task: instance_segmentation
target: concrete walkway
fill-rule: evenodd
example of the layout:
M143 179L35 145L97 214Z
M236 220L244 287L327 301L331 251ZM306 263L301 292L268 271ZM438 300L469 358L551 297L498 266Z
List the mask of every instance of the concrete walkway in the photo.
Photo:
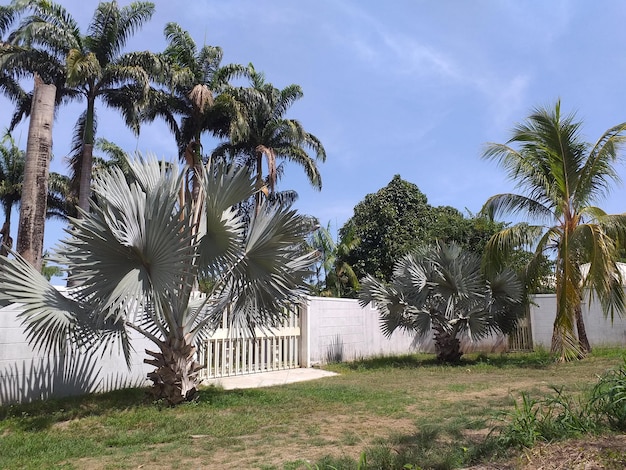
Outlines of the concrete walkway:
M314 368L297 368L283 370L235 376L204 380L202 385L213 385L220 386L227 390L266 387L316 379L337 375L336 373Z

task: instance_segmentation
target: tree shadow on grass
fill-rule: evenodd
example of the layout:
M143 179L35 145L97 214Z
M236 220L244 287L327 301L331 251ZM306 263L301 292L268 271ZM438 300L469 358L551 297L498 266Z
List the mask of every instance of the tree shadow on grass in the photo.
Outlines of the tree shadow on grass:
M554 363L554 359L549 353L539 352L531 353L500 353L496 354L472 353L463 355L459 364L450 364L439 361L434 354L413 354L409 355L378 357L358 360L342 365L352 370L406 369L424 367L458 367L463 368L480 365L497 368L522 368L543 369Z
M138 381L121 372L103 377L99 363L100 355L90 353L72 354L67 353L60 356L17 362L0 371L0 419L19 418L19 425L23 430L30 431L45 429L58 422L94 414L98 414L115 407L128 408L132 403L137 404L137 393L122 389L139 386ZM113 390L114 392L100 393Z

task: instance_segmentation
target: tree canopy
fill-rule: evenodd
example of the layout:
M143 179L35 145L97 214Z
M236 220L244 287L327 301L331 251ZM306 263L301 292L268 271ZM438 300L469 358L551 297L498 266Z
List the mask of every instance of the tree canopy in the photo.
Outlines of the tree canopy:
M484 247L491 235L503 228L503 224L494 222L484 217L473 216L465 217L461 211L449 206L430 206L426 197L415 184L403 180L400 175L395 175L388 185L373 194L369 194L355 206L353 215L340 230L341 242L348 237L358 239L359 243L341 257L352 267L359 278L369 274L379 279L390 280L395 262L403 256L418 247L432 244L438 240L445 242L454 242L469 251L482 254Z

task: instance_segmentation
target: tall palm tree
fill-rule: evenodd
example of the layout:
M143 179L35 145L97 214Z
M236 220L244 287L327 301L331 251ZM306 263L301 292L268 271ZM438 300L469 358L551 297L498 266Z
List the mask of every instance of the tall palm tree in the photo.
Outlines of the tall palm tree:
M619 149L625 140L626 122L610 128L592 145L582 140L580 133L581 122L575 120L574 114L561 115L561 104L559 100L553 109L536 108L526 121L514 127L512 136L506 144L488 144L483 158L495 161L504 168L511 180L515 181L522 194L505 193L489 197L482 210L494 217L506 214L525 214L530 223L520 223L503 230L493 236L487 247L491 263L496 265L516 247L525 246L534 249L534 255L528 266L528 277L532 278L535 271L541 265L544 253L555 260L555 271L557 306L551 349L563 360L582 355L590 350L584 327L581 305L585 293L598 296L606 315L625 312L625 298L619 270L616 265L618 243L622 246L626 232L626 214L609 215L599 208L591 205L608 194L612 183L618 182L619 178L614 166L617 161ZM581 266L588 263L591 267L585 277L581 270Z
M200 171L202 160L202 135L207 132L211 133L230 124L232 100L223 93L229 86L229 80L245 74L247 69L237 64L222 65L223 51L218 47L205 45L199 49L190 34L175 23L168 23L163 31L168 44L161 56L163 69L156 85L150 90L148 100L141 113L141 120L150 122L158 118L163 118L174 135L178 148L180 161L186 163L193 172ZM191 190L197 198L198 184Z
M360 303L364 307L372 301L379 311L383 333L389 336L398 328L423 336L433 332L438 359L447 362L458 362L462 355L459 338L464 333L472 340L478 340L496 332L510 332L515 326L517 319L524 313L522 284L511 270L505 269L487 278L483 276L480 256L471 252L465 252L457 245L453 243L449 245L441 244L408 254L396 262L392 278L389 284L368 275L361 281Z
M33 42L28 36L19 40L14 32L9 35L8 42L0 42L0 88L16 105L16 110L12 119L11 128L15 126L23 116L30 116L27 145L21 208L18 229L17 250L38 269L41 268L46 207L48 176L52 145L52 128L55 104L61 97L59 83L64 81L65 75L53 60L49 64L47 60L50 56L46 50L32 48ZM29 8L38 9L38 2L23 1L13 3L0 9L0 33L4 34L9 29L13 22ZM34 79L33 93L27 94L20 88L19 79L30 74Z
M37 270L41 270L43 249L45 218L47 207L47 202L49 170L52 153L52 139L51 133L54 117L54 107L56 92L56 85L45 83L36 75L33 96L33 102L38 104L32 107L30 118L26 154L27 156L24 169L24 179L16 248Z
M118 110L124 118L126 123L133 131L138 132L138 108L149 85L151 76L157 73L158 63L155 55L146 51L121 53L131 35L152 17L155 4L148 2L134 2L120 9L116 1L98 3L86 35L82 34L75 20L61 5L41 0L30 0L29 4L34 7L34 13L25 19L14 33L14 39L38 45L39 49L47 52L50 60L41 62L47 66L62 67L65 72L65 83L74 93L73 98L79 96L86 100L86 109L76 124L81 136L81 149L72 157L72 167L75 174L79 176L79 206L85 211L89 209L90 187L96 126L96 102L99 98L108 106Z
M252 87L233 89L231 93L239 104L242 117L235 120L220 136L229 139L216 148L212 155L242 158L245 164L253 168L256 174L256 184L260 191L256 196L256 213L261 204L262 194L268 195L274 192L277 179L277 159L284 159L302 165L312 186L320 190L323 182L315 161L325 162L326 156L325 150L318 138L305 130L300 122L294 119L287 119L285 115L293 103L304 95L299 85L290 85L281 90L266 82L263 74L258 72L250 64L249 71ZM264 158L268 169L267 182L263 175L263 164ZM315 159L308 154L307 148L315 153Z
M57 261L67 266L76 286L69 298L58 292L35 270L19 256L0 259L0 302L20 302L25 308L21 315L30 339L51 352L68 344L89 347L118 338L129 356L128 330L139 332L155 344L157 351L151 351L146 362L157 368L148 375L154 384L155 395L174 404L193 398L197 385L196 348L227 314L228 326L237 336L261 327L272 328L283 318L283 305L299 300L306 292L303 281L313 258L301 248L308 225L300 215L285 207L263 210L247 227L232 206L254 193L254 182L245 169L237 170L220 165L202 168L200 199L183 201L179 197L181 185L185 185L185 169L150 157L129 162L130 173L126 175L116 167L95 176L93 209L81 219L72 219L70 235L57 254ZM213 280L211 292L203 298L193 293L196 281L201 274Z

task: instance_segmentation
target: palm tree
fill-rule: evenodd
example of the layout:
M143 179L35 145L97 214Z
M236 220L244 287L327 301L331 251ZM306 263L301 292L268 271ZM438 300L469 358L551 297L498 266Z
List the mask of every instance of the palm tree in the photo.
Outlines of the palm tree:
M619 149L625 138L626 122L610 128L592 145L583 141L580 134L581 122L575 121L573 113L563 117L559 100L553 109L536 108L524 123L516 126L507 144L489 144L483 158L496 161L516 183L522 194L500 194L490 197L482 209L493 218L503 214L525 214L533 224L520 223L505 229L494 235L487 246L491 264L496 265L516 247L526 246L534 249L534 255L527 269L529 279L545 259L544 254L555 261L555 272L557 307L551 349L563 360L583 355L590 350L582 318L581 302L585 293L598 296L606 315L625 312L625 300L620 274L616 264L618 244L622 246L626 230L626 214L610 215L590 204L608 195L610 184L620 181L614 165L617 161ZM583 276L581 266L587 263L591 266L587 275Z
M0 302L19 302L25 306L21 317L26 325L30 339L51 353L69 343L88 347L117 338L129 357L128 330L135 330L155 343L158 351L151 351L146 362L157 368L148 375L154 384L154 395L175 404L192 398L196 389L199 366L195 360L196 348L227 314L228 326L236 336L260 327L271 328L283 317L283 305L299 300L306 292L303 280L308 275L312 257L301 249L307 225L292 209L277 207L261 211L246 229L232 205L254 193L254 182L247 172L218 165L202 169L200 199L183 201L178 196L187 170L149 157L129 162L130 173L126 176L116 167L95 176L91 212L71 221L70 236L57 252L56 261L67 267L76 287L70 298L61 294L19 256L0 260ZM193 294L198 275L209 277L214 281L210 293L204 297Z
M350 264L346 261L349 257L350 253L360 244L360 240L357 236L352 225L345 232L338 243L335 246L332 262L333 269L327 278L327 286L330 285L332 290L337 297L354 297L360 286L359 285L358 277Z
M247 69L237 64L220 65L224 54L221 48L206 45L199 49L189 33L175 23L167 23L164 32L168 45L161 55L163 63L163 72L159 78L157 86L150 89L148 100L141 113L141 120L151 122L158 117L164 119L175 137L179 152L179 160L187 164L191 170L200 172L202 161L202 134L230 125L232 100L223 93L229 86L228 81L233 78L244 75ZM197 197L198 186L196 184L191 192Z
M41 270L42 264L43 243L45 220L47 205L48 184L50 160L52 155L52 141L51 130L53 125L56 90L55 85L45 83L36 75L33 96L33 102L38 104L32 107L30 118L24 172L24 179L17 238L17 251L33 265L37 270Z
M28 3L35 9L34 14L25 19L13 36L15 40L28 41L47 53L47 58L42 59L39 63L56 68L61 66L65 72L65 83L73 92L72 98L79 96L86 100L86 111L79 117L77 128L81 138L79 151L72 156L72 167L75 175L79 175L79 206L85 211L89 209L90 186L92 173L93 155L96 127L96 100L101 99L108 106L118 110L124 118L126 123L133 131L138 132L138 108L148 87L151 76L158 71L158 60L154 54L147 52L121 52L131 35L150 19L154 11L154 4L147 2L134 2L120 9L116 1L98 3L86 35L82 35L76 22L62 6L49 2L33 0Z
M229 139L214 150L213 156L229 156L233 158L242 158L245 164L255 169L257 188L261 191L256 194L256 213L261 204L262 194L268 195L274 192L278 174L276 161L280 158L299 164L304 168L312 186L317 189L321 189L322 185L321 177L315 161L325 162L326 156L325 150L318 138L304 130L300 122L294 119L285 118L286 113L294 102L302 97L303 93L300 86L293 84L281 90L266 82L263 74L258 72L250 64L249 71L252 86L248 88L241 88L230 90L239 106L242 116L234 120L228 128L224 128L221 136ZM267 182L263 175L263 163L264 157L268 168ZM315 160L308 154L307 148L315 152Z
M470 252L464 252L457 244L439 245L411 253L400 259L395 265L391 281L388 285L368 274L361 282L360 302L363 307L372 302L379 311L383 333L389 337L397 328L412 332L421 337L433 331L438 360L449 362L458 362L462 355L459 338L461 334L467 334L471 340L478 340L496 332L508 333L514 328L517 320L525 311L522 301L523 295L522 285L513 272L506 269L486 279L482 273L480 256Z
M46 210L46 200L49 166L52 147L52 128L55 105L61 95L57 85L65 76L54 61L47 64L48 51L31 48L33 41L28 37L17 39L14 31L9 37L9 42L0 42L0 87L4 92L17 106L11 124L12 129L22 117L30 114L23 187L21 196L22 200L18 229L17 250L38 269L42 267L43 233ZM0 33L4 34L16 19L30 7L36 8L37 2L15 2L0 9ZM19 79L31 73L35 81L32 94L24 93L19 84ZM27 47L19 46L22 41Z
M0 231L0 256L6 256L8 253L7 249L12 248L11 227L11 213L14 206L20 201L24 171L24 152L19 150L10 134L7 132L0 143L0 201L5 217L4 222Z

